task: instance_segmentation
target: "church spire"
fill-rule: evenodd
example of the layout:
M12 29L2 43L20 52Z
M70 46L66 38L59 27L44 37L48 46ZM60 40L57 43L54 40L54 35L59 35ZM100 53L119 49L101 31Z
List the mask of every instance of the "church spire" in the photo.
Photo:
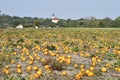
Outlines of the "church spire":
M53 12L52 17L54 17L54 13Z

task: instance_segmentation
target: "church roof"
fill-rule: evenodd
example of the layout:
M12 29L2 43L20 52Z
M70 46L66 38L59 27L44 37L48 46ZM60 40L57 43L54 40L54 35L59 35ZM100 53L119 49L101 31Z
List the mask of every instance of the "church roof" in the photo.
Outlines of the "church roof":
M55 17L53 18L51 19L53 20L60 20L56 17Z

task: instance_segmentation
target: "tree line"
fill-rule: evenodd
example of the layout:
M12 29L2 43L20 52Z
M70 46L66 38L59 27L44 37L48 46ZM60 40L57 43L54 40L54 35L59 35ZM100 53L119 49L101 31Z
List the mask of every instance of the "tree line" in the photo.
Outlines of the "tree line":
M120 28L120 16L113 20L111 18L107 17L103 19L97 19L94 17L86 18L82 18L75 20L70 19L70 18L66 20L67 19L60 19L58 23L56 24L51 22L51 18L45 18L47 19L35 17L25 17L11 16L3 14L1 15L0 16L0 27L4 28L9 27L14 27L20 24L21 24L25 27L27 28L28 27L42 26L49 27L47 26L54 27L57 25L60 27L74 27L81 28L79 27L84 28Z

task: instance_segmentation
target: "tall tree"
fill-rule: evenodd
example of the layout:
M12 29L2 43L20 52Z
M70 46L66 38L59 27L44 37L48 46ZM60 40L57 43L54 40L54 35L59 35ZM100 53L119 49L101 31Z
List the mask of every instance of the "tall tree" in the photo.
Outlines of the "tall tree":
M111 27L112 25L111 26L112 22L112 19L108 17L107 17L103 19L104 26L107 27Z
M118 27L116 28L120 27L120 16L116 18L113 22L112 27Z
M40 25L40 21L38 20L37 19L34 23L35 26L39 26Z

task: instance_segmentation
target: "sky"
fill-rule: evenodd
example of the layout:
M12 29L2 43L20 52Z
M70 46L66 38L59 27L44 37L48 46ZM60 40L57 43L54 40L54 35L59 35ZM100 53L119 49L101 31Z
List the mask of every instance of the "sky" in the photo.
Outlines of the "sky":
M51 18L53 13L54 13L55 16L62 19L69 19L67 18L73 19L77 19L89 17L95 17L99 19L104 19L102 18L108 17L112 19L114 19L120 16L120 0L0 0L0 9L2 14L6 14L11 16L28 17L32 17L47 18Z

